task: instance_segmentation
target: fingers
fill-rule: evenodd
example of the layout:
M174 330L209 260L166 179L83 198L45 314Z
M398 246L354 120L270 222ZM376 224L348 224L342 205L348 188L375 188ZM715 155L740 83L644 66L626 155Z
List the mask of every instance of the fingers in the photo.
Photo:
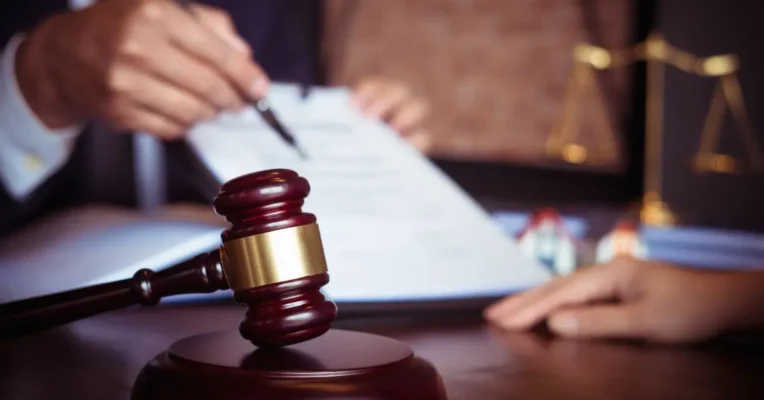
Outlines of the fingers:
M639 304L631 303L621 304L598 305L555 311L551 313L548 319L549 329L559 335L577 338L606 338L610 337L627 338L634 338L644 336L646 332L642 331L644 326L639 311Z
M366 112L373 100L383 88L384 84L380 80L374 79L368 79L361 82L356 88L353 94L353 98L352 98L354 105L364 112Z
M168 84L145 74L136 73L129 80L134 83L131 87L140 89L127 89L126 95L134 101L144 107L171 119L185 127L189 127L197 122L212 119L217 115L217 109L201 98L176 86Z
M484 314L486 318L500 325L505 325L504 321L512 316L525 305L531 304L533 300L553 291L561 286L566 284L570 277L562 277L554 280L548 283L522 293L513 294L506 297L494 304L490 306L485 310Z
M216 107L218 111L229 110L240 110L245 104L236 87L211 67L192 58L187 57L183 52L171 46L158 45L158 50L163 57L152 57L146 61L148 69L159 78L175 86L182 88Z
M162 139L167 140L177 139L185 133L185 128L180 124L166 117L151 110L145 108L136 103L132 103L126 100L121 100L121 104L117 105L107 112L108 122L117 129L122 129L128 131L141 131L148 132Z
M382 79L365 79L356 87L353 98L354 105L367 115L386 121L391 128L406 138L408 142L421 152L428 152L432 146L432 139L428 131L419 128L428 111L428 104L424 101L414 97L407 86Z
M397 131L403 133L411 133L416 126L420 124L425 117L428 111L428 106L426 102L418 99L411 99L401 104L397 107L398 111L390 118L389 122L390 126Z
M121 107L133 108L137 106L172 122L173 126L173 133L179 130L185 131L192 125L200 121L214 118L217 114L217 109L211 104L189 92L135 69L123 68L114 72L111 79L111 89L115 95L105 104L107 114L122 115L125 111L120 110ZM133 127L160 135L169 135L167 128L162 128L162 132L153 132L150 127L143 127L136 123L130 123ZM154 122L152 126L158 123Z
M400 107L402 103L411 99L411 93L407 86L382 79L365 79L356 88L353 98L356 106L362 111L368 115L376 118L385 119L391 115L393 110Z
M363 110L370 116L386 120L392 115L393 110L399 107L410 95L409 89L402 85L389 85L384 87L376 86L372 86L373 90L368 95L363 97Z
M527 329L535 325L547 317L552 313L565 307L576 306L591 302L608 300L618 297L624 275L622 268L615 268L609 265L602 265L588 268L554 281L525 293L504 300L486 310L486 318L507 329Z
M410 134L406 136L406 140L420 152L427 152L431 149L433 145L433 141L429 131L421 130L414 133Z
M232 47L251 57L252 53L251 47L237 34L234 24L228 14L221 10L205 5L195 3L191 6L191 10L197 18L200 23L208 28L226 42Z
M220 17L205 16L207 23L211 23L216 27L211 29L198 20L194 15L173 4L168 12L173 21L172 28L168 28L167 33L175 46L208 64L231 81L238 91L251 99L258 99L264 97L267 93L269 82L265 73L259 66L252 61L249 53L236 44L231 45L231 40L226 40L233 28L227 28L231 21L222 21ZM198 13L204 15L203 11Z
M136 107L130 111L132 123L130 123L132 130L149 132L165 140L170 140L180 138L185 132L184 127L173 121L163 116L141 108Z

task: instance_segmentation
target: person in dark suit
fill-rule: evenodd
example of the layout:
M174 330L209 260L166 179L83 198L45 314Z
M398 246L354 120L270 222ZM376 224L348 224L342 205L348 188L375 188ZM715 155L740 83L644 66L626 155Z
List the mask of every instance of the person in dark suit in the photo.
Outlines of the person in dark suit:
M88 168L93 156L111 158L116 165L112 178L116 191L129 184L129 150L112 144L124 143L126 135L113 134L104 142L89 140L95 130L114 132L145 132L167 141L180 138L191 126L226 111L239 110L252 100L266 95L271 81L288 81L314 85L320 78L309 36L297 11L307 2L260 0L209 0L191 5L191 14L170 0L112 0L96 2L85 0L38 0L26 2L5 2L0 7L0 43L3 48L0 63L0 236L41 215L45 209L91 200L84 197ZM369 113L384 119L401 133L415 133L410 136L415 145L427 146L415 129L427 108L403 85L380 79L371 79L360 82L356 93L359 106Z

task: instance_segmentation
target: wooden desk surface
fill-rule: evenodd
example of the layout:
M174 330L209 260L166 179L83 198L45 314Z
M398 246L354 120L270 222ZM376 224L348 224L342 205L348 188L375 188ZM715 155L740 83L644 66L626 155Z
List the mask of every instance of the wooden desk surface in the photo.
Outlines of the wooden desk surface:
M670 399L762 398L764 393L764 347L756 343L724 343L688 348L647 346L598 342L581 342L556 339L537 333L503 333L486 326L477 313L447 317L438 315L339 320L335 328L360 330L386 335L407 342L421 356L432 362L442 375L451 399L483 400L513 398L546 399L564 398L609 399ZM50 331L0 344L0 397L7 400L24 399L128 399L133 381L144 364L176 340L189 335L218 329L236 329L244 310L234 305L198 305L126 310L105 314Z

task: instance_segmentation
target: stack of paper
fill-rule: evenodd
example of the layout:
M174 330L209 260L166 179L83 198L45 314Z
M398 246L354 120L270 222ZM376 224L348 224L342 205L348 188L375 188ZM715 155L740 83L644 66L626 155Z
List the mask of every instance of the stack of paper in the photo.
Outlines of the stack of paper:
M288 168L296 171L307 178L313 188L303 209L318 216L331 279L324 292L337 301L375 301L432 299L500 295L539 284L549 278L546 270L522 254L516 244L486 212L429 161L381 122L365 117L351 105L349 91L343 88L314 89L309 97L303 99L297 86L274 86L269 98L278 116L296 136L309 155L309 159L303 160L271 130L252 109L194 127L188 139L200 158L221 183L250 172L274 168Z

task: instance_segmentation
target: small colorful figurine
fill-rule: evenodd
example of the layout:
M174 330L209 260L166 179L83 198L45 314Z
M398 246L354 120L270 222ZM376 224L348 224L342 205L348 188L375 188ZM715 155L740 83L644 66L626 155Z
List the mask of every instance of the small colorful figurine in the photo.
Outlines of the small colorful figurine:
M598 244L596 251L596 263L605 263L610 261L620 255L630 256L637 259L643 259L647 258L648 254L647 248L640 235L637 229L636 224L629 220L621 220L612 231L602 238Z
M566 228L560 215L553 209L546 208L537 211L533 214L529 223L523 231L517 237L520 248L526 254L544 265L557 275L566 275L572 272L576 267L576 247L572 237Z

